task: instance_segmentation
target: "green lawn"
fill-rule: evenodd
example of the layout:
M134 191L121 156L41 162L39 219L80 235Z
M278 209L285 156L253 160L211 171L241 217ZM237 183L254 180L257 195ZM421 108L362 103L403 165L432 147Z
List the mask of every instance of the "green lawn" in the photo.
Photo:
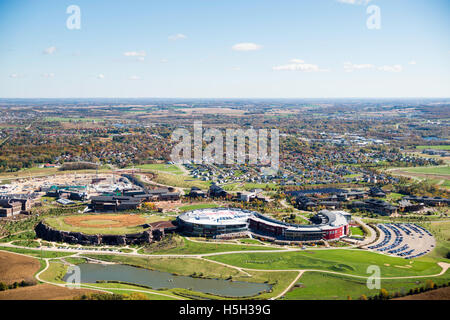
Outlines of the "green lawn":
M350 227L351 233L351 235L362 236L364 236L363 230L359 227Z
M364 294L368 297L373 296L379 293L379 289L369 289L365 280L342 276L338 275L326 274L315 272L305 272L294 287L285 295L285 299L290 300L346 300L348 296L355 300ZM381 280L381 287L387 290L390 294L394 294L395 292L406 293L411 289L417 288L425 285L427 278L420 278L416 279ZM446 275L436 278L431 278L435 284L447 283L450 279L450 274L448 271Z
M180 207L179 206L179 210L182 212L185 212L193 210L208 208L215 208L220 207L220 205L213 203L200 203L202 204L188 205Z
M240 267L259 269L305 269L324 270L363 276L367 276L367 267L371 265L379 265L383 277L407 276L422 275L430 275L439 273L441 269L436 263L429 260L421 259L407 260L400 258L387 256L367 251L339 249L340 250L311 250L294 252L278 253L241 253L222 255L207 257L207 259L213 260Z

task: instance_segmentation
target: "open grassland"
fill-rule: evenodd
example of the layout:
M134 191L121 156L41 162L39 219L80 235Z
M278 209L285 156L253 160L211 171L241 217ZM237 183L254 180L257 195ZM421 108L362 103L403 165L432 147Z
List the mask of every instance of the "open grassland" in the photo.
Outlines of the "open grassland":
M142 232L147 229L142 225L160 221L166 221L170 218L157 216L140 216L128 214L116 215L110 214L112 215L82 215L64 216L47 218L44 222L51 227L58 230L76 232L81 232L87 234L106 234L117 235L130 234Z
M366 270L369 265L379 265L383 277L413 276L426 275L433 275L439 273L442 269L434 262L422 260L424 259L407 260L400 258L387 256L367 251L357 250L339 249L341 250L313 250L297 252L275 253L240 253L214 256L206 258L208 259L240 267L255 269L282 270L291 270L308 269L329 271L363 276L367 276Z
M273 248L265 246L257 246L233 244L219 243L196 242L183 238L174 238L174 241L176 241L177 246L173 248L167 249L155 250L148 253L160 255L165 254L203 254L219 252L231 252L235 251L256 250L273 250ZM145 248L142 252L147 253Z
M41 266L38 260L33 258L8 252L0 251L0 282L8 285L16 282L20 282L23 280L27 280L32 279L35 273L39 270Z
M357 299L364 295L368 297L373 296L379 293L379 289L368 289L366 280L331 274L327 274L315 272L305 272L293 288L285 295L284 299L293 300L345 300L349 297L352 299ZM418 278L416 279L381 280L381 288L385 289L391 294L397 292L405 294L411 289L419 287L425 286L427 278ZM438 285L450 282L450 273L448 270L445 275L437 278L432 278L433 282Z

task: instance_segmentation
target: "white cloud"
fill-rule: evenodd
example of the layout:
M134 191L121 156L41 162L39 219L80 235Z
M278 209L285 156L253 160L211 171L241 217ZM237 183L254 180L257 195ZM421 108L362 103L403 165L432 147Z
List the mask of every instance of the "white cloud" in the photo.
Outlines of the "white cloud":
M104 79L105 78L104 74L98 74L97 77L97 79Z
M390 66L388 65L380 66L378 67L372 64L354 64L350 62L345 62L344 65L344 70L347 72L351 72L359 70L376 69L380 71L389 72L401 72L404 68L400 65L394 65Z
M168 63L168 59L161 59L160 62L163 63Z
M348 4L357 5L366 5L373 0L337 0L337 2Z
M259 50L263 47L262 46L254 43L239 43L237 44L236 44L231 48L235 51L254 51Z
M186 35L179 33L178 34L172 35L169 36L168 39L173 41L186 39L187 37Z
M40 75L44 78L52 78L56 75L53 73L44 73Z
M416 65L417 63L417 62L413 60L408 63L408 64L412 65Z
M401 72L403 69L404 68L400 65L395 65L391 66L385 65L386 66L382 66L378 67L378 70L386 72Z
M144 57L146 56L146 52L142 50L140 51L134 51L124 52L123 55L129 57Z
M320 72L327 71L329 70L321 69L318 65L306 63L302 60L298 59L292 59L290 64L275 66L272 69L275 71L291 71L312 72Z
M129 80L140 80L141 78L141 77L134 75L132 76L131 77L130 75Z
M54 46L53 46L46 48L43 52L43 54L47 54L50 55L55 53L56 51L56 47Z
M352 72L356 70L371 69L375 68L375 66L371 64L354 64L350 62L345 62L344 65L344 70L347 72Z
M235 71L241 71L241 68L239 67L233 67L232 70Z

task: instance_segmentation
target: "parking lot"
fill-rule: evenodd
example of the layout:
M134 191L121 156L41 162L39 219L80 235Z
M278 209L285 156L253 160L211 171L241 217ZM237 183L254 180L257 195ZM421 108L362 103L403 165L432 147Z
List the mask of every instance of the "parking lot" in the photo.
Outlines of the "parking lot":
M376 226L380 232L380 236L377 241L370 245L364 248L382 253L401 257L408 259L419 257L424 255L430 252L434 249L436 242L432 234L427 230L419 225L408 223L404 223L400 224L396 223L390 224L377 224Z

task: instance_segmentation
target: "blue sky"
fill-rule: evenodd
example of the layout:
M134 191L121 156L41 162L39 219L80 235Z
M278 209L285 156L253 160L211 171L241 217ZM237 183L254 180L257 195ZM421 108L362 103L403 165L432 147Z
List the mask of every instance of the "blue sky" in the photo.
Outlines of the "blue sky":
M450 1L444 0L203 0L117 0L113 1L93 0L0 0L0 97L32 98L37 97L226 97L297 98L312 97L449 97L450 79ZM66 8L76 4L81 10L81 30L68 30ZM366 22L370 15L365 11L373 4L380 9L381 29L367 29Z

